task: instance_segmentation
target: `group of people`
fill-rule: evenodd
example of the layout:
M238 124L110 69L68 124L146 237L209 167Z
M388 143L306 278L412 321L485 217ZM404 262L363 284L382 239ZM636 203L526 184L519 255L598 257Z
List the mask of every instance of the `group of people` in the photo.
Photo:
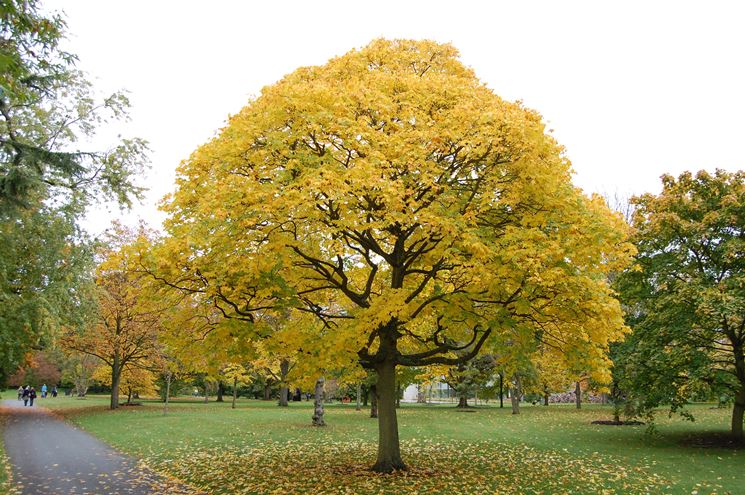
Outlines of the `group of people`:
M19 386L18 391L18 400L23 400L25 406L33 406L34 401L37 397L37 393L34 387L26 385L27 386ZM41 386L41 394L42 398L46 398L48 394L48 388L46 384ZM52 397L57 397L58 393L57 387L53 386L51 393Z

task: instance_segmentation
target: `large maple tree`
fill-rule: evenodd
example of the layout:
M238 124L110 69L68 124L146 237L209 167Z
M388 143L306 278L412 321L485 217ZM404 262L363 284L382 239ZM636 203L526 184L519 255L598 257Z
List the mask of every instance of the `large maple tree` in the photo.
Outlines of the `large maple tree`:
M473 358L492 337L509 332L563 347L590 342L600 350L625 331L620 308L606 282L606 272L623 267L633 249L625 241L624 223L597 198L588 198L571 184L570 164L536 112L498 97L461 63L454 47L429 41L378 40L318 67L302 67L269 87L234 116L218 136L195 151L180 167L176 191L164 204L169 217L160 270L172 285L208 298L227 316L254 322L277 307L289 306L317 317L318 345L377 373L379 401L379 447L375 471L388 472L405 468L399 447L395 400L396 366L452 365Z

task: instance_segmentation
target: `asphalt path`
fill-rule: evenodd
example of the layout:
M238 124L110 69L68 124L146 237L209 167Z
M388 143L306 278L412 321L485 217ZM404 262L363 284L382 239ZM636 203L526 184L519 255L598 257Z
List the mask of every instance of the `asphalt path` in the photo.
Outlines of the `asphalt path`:
M7 400L1 405L6 418L4 429L4 437L6 453L12 466L13 479L18 494L31 495L69 494L74 495L149 495L153 494L192 495L198 493L174 481L159 475L132 458L120 453L83 431L59 419L41 406L38 398L34 407L24 407L21 401Z

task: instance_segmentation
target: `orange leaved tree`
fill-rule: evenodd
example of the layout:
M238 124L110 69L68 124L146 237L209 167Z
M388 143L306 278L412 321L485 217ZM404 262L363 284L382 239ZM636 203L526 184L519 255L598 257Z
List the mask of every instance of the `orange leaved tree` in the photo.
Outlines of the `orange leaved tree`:
M111 398L110 409L116 409L119 405L119 391L122 374L125 369L144 365L154 352L164 313L164 304L162 300L155 298L149 286L150 278L140 270L124 246L127 242L131 242L138 235L116 226L106 249L101 252L102 261L97 268L95 278L97 309L89 324L80 329L72 329L63 337L63 345L69 349L98 357L110 371Z

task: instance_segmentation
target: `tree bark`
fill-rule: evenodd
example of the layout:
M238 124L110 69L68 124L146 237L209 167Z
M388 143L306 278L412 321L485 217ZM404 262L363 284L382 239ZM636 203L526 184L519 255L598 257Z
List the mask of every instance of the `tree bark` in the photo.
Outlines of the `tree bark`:
M544 406L549 406L549 395L548 393L544 393Z
M127 405L131 405L132 404L132 400L133 390L131 387L128 387L127 390Z
M110 409L114 410L119 407L119 387L121 375L122 368L121 367L119 355L115 355L112 366L112 387L110 405Z
M613 421L620 424L620 419L621 407L620 394L617 382L614 381L612 385L611 391L611 395L613 408Z
M163 416L166 416L168 408L170 394L170 390L172 375L169 371L167 374L166 381L166 392L165 399L164 403Z
M521 387L521 381L519 375L515 375L513 381L514 379L514 385L510 391L510 395L512 410L512 414L515 415L520 414L520 410L519 407L520 403Z
M289 371L289 366L290 364L288 360L282 359L280 363L280 373L281 383L279 400L278 405L281 407L288 407L288 395L289 389L286 383L286 378Z
M520 414L519 403L519 396L515 388L511 389L510 397L512 410L512 415L516 415Z
M270 384L266 383L265 382L263 393L263 400L267 401L271 400L271 388Z
M376 472L389 473L398 470L405 470L406 466L401 457L396 411L396 392L395 361L385 361L376 366L378 377L377 383L379 436L378 450L376 463L371 469Z
M75 380L75 385L76 395L78 398L82 398L86 395L88 387L88 381L87 377L77 377Z
M209 398L208 391L208 386L207 382L205 382L204 389L204 402L207 403L208 403Z
M359 411L361 410L361 383L357 383L356 390L356 410Z
M325 381L324 377L321 377L316 381L314 393L314 413L312 417L312 422L313 426L325 426L324 415L324 402L323 404L324 386Z
M465 395L459 397L459 401L457 406L455 407L460 408L469 408L470 406L468 405L467 398Z
M503 408L504 406L503 400L504 396L503 383L503 374L499 372L499 392L500 408Z
M581 409L581 406L582 394L580 381L577 381L575 385L575 397L576 409Z
M233 387L233 393L231 409L235 409L237 396L237 391L238 385L237 378L234 378Z
M282 386L280 389L280 393L279 397L278 406L284 407L288 407L288 396L289 388L286 386Z
M735 374L739 381L740 385L739 391L735 395L731 427L731 432L734 438L742 442L745 441L745 437L743 431L743 423L745 412L745 354L743 351L742 340L731 339L735 356Z
M371 385L370 390L370 418L378 418L378 404L377 385Z
M222 402L224 401L223 396L225 391L224 389L224 385L222 381L218 381L216 396L216 402Z
M395 406L396 408L400 408L401 395L402 393L401 389L401 385L397 380L396 382L396 387Z
M741 441L745 440L745 437L743 433L743 422L745 414L745 386L741 385L740 391L736 394L734 403L731 427L731 432L734 438Z

